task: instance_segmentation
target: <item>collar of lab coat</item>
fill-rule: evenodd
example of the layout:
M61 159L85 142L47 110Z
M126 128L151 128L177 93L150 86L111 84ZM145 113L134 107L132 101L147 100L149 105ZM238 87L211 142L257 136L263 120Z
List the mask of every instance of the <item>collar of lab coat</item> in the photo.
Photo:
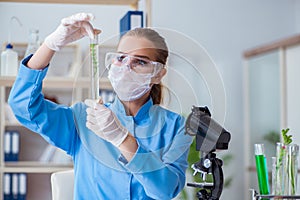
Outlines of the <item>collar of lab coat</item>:
M148 98L150 99L139 109L137 113L133 118L136 123L138 123L148 118L149 116L149 111L152 106L153 106L153 102L152 98ZM120 98L115 98L115 99L111 106L112 106L112 110L117 111L123 116L126 116L126 115L125 109L123 104L122 103L119 99ZM133 117L131 116L127 116L128 117Z

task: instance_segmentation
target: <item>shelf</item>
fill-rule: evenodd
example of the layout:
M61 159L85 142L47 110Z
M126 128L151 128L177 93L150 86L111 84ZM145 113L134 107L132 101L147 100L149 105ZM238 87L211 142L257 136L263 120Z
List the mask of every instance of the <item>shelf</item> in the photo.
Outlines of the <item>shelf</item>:
M55 3L62 4L86 4L105 5L128 5L134 10L138 10L138 4L139 0L84 0L86 1L78 0L66 0L62 1L58 0L0 0L0 2L9 2L28 3L52 3L57 4ZM145 9L148 16L146 18L146 26L151 27L152 25L151 15L152 11L151 0L145 0L145 5L146 5Z
M300 195L259 195L254 189L250 189L250 190L252 194L250 195L252 196L251 199L259 200L270 199L300 199Z
M78 0L66 0L62 1L58 0L0 0L0 2L10 2L29 3L50 3L69 4L88 4L107 5L130 5L132 8L137 9L138 4L138 0L84 0L86 1Z
M18 127L22 128L23 126L18 122L13 122L5 121L5 127Z
M43 82L43 87L50 88L90 88L90 79L87 77L83 77L75 79L76 78L70 77L47 77ZM9 76L1 76L0 79L0 86L11 87L15 81L15 77ZM101 78L99 83L101 89L111 89L111 85L108 79L106 78Z
M5 162L5 167L3 167L1 171L5 172L6 173L53 173L53 172L66 170L73 169L73 164L63 164L47 162L33 162L23 161L20 161L16 162Z

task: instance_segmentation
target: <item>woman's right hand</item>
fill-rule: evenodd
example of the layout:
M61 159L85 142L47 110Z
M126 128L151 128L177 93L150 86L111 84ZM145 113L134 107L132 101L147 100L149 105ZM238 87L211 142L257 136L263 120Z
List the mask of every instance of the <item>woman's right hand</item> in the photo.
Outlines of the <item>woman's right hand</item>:
M76 14L68 17L61 20L61 23L55 31L48 36L46 38L44 42L46 46L50 49L55 51L59 51L62 47L72 42L80 39L86 36L90 37L92 39L94 38L94 34L99 34L101 31L97 29L94 29L91 24L90 21L94 19L93 15L89 13L78 13Z

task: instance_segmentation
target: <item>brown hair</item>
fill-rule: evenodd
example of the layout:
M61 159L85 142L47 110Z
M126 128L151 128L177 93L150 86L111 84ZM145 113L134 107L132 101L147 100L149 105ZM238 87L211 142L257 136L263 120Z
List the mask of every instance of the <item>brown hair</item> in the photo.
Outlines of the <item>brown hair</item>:
M129 36L133 36L145 38L153 43L156 49L156 53L155 55L156 59L155 61L159 62L165 65L166 64L169 53L168 48L166 44L165 39L154 30L149 28L135 28L135 29L128 31L125 35L124 33L123 37ZM154 84L151 89L150 94L154 104L159 104L161 103L163 98L162 93L162 84Z

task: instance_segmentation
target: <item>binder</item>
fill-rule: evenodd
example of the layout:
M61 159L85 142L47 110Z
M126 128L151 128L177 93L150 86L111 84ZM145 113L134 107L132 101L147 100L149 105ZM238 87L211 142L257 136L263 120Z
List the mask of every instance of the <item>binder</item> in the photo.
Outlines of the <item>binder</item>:
M22 173L19 174L18 187L18 200L26 200L27 182L26 183L27 178L26 174Z
M26 196L27 190L26 188L27 182L26 183L27 175L24 173L4 173L3 178L3 199L6 200L26 200ZM4 136L4 156L5 162L14 161L19 161L20 133L17 131L5 131Z
M3 188L3 193L4 197L3 195L4 198L2 199L6 200L10 200L12 199L11 194L11 175L9 173L5 173L3 179L4 177Z
M120 20L120 34L121 36L125 34L126 32L130 30L138 27L142 27L144 26L143 23L144 19L143 18L143 11L128 11Z
M11 192L12 196L12 200L18 200L18 174L14 173L12 175L12 187Z
M27 175L24 173L4 173L3 197L4 200L26 200L27 186Z
M19 132L15 131L6 131L4 134L4 159L6 162L9 161L18 161L19 157Z
M11 161L18 161L19 153L19 132L15 131L13 131L12 133L11 140L12 138L11 153L12 151L11 157Z
M10 161L11 159L11 133L7 131L4 134L4 157L5 161Z

